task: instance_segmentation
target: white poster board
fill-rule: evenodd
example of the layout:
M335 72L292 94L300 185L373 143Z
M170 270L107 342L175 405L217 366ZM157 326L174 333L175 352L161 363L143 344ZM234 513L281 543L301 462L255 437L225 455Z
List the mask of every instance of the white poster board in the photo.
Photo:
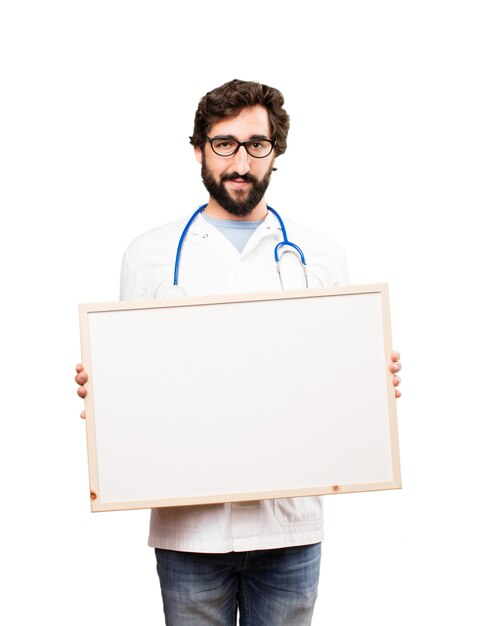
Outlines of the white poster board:
M397 488L401 487L395 397L389 370L391 343L387 285L338 288L101 304L80 305L82 357L89 378L86 402L88 452L92 511L100 511L227 502Z

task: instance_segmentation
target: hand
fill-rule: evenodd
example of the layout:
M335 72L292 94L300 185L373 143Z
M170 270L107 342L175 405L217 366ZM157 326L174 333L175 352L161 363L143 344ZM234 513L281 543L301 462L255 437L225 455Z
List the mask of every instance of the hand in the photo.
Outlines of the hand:
M391 373L393 374L392 383L395 387L398 387L401 381L400 377L396 375L402 368L400 361L400 354L394 351L391 355L391 363L389 367ZM395 397L398 398L401 396L401 392L396 388L395 391Z
M75 376L75 380L78 385L80 385L78 389L77 388L77 393L81 398L85 398L87 394L87 390L84 385L88 380L88 374L84 370L83 364L77 364L76 369L77 375ZM87 417L84 409L79 416L83 419Z

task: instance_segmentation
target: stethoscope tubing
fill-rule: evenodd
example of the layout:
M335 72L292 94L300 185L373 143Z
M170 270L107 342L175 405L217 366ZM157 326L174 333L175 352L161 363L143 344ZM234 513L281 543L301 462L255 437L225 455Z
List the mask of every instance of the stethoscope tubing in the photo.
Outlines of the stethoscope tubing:
M283 289L283 284L279 264L280 260L279 251L281 247L290 247L297 251L304 268L305 278L306 276L306 262L304 254L300 247L292 242L289 241L283 220L277 211L267 205L267 209L274 214L280 226L282 232L283 240L276 245L274 251L274 258L280 278ZM178 278L181 256L184 240L192 224L200 213L206 208L207 204L204 204L197 209L192 215L185 226L179 239L175 260L173 285L178 287Z
M292 242L289 241L284 223L281 217L278 212L271 207L267 205L267 209L273 213L277 219L281 228L283 237L283 241L279 243L275 246L274 253L274 258L276 263L279 263L279 255L278 250L283 246L289 246L295 249L299 254L302 263L305 267L306 265L304 254L300 247Z
M186 236L191 225L195 220L200 213L206 208L207 204L204 204L197 209L193 214L187 223L181 235L178 243L175 262L174 273L174 280L173 282L174 286L178 286L178 276L180 263L181 253L183 247L183 243Z

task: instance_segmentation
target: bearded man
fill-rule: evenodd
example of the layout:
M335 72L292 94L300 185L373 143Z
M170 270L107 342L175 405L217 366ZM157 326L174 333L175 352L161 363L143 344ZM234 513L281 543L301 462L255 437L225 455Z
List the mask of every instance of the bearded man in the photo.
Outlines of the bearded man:
M150 231L135 239L124 254L121 282L121 300L158 298L183 293L189 296L292 288L341 286L348 283L348 271L343 250L331 239L291 221L283 221L266 202L265 196L276 159L286 151L289 120L282 95L277 89L255 82L233 80L209 92L200 100L190 141L201 167L202 179L209 194L208 203L199 208L189 221L184 219ZM318 584L323 526L322 497L297 498L153 509L151 515L149 543L155 550L167 626L235 626L239 610L241 626L303 626L311 624ZM274 261L274 248L283 241L285 225L290 238L302 250L288 249L290 261L280 276ZM76 379L80 386L78 394L85 398L87 374L79 364ZM394 352L390 368L393 374L400 370L399 355ZM238 394L248 382L247 378L239 383ZM400 379L394 375L393 384L397 386Z

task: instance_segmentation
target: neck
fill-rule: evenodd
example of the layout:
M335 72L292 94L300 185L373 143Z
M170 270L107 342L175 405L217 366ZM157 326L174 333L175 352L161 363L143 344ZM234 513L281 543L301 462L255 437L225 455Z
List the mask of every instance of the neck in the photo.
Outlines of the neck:
M217 203L214 199L210 197L207 207L205 209L205 213L210 217L217 219L247 221L259 221L265 219L268 212L266 202L262 200L247 216L235 216L227 211Z

